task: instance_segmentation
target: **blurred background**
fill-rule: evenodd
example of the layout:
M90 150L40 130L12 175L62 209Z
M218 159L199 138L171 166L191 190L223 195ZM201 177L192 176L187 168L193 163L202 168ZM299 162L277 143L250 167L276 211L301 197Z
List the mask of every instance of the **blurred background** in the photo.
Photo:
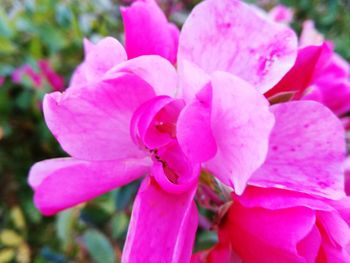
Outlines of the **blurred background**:
M103 36L111 35L123 42L123 30L119 10L119 5L127 5L133 1L99 0L0 0L0 262L95 262L100 263L119 262L131 211L131 205L138 187L138 182L116 190L88 203L61 213L54 217L44 217L35 209L32 199L33 194L27 183L28 170L33 163L41 160L65 155L44 124L41 108L41 100L45 93L64 89L67 85L74 68L83 60L82 40L85 36L95 42ZM270 11L274 6L282 3L293 10L294 16L291 26L299 33L303 22L308 19L313 20L318 30L334 43L337 52L350 61L350 1L342 0L265 0L257 1L249 0ZM170 20L181 26L194 5L201 1L187 0L158 0L160 5ZM196 250L205 248L216 242L215 232L201 230L196 241Z

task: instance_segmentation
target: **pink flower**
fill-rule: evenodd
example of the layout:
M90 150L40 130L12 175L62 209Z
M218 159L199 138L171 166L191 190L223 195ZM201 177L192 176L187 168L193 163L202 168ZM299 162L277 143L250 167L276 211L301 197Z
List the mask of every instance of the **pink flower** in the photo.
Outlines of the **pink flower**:
M63 90L64 86L64 81L63 77L57 74L50 66L49 61L45 60L37 60L38 70L35 70L32 66L28 64L24 64L24 65L14 70L12 74L12 79L13 83L18 84L22 83L24 78L29 78L32 86L38 89L42 89L45 82L46 81L54 91L59 91Z
M64 88L64 78L56 73L51 67L49 61L47 60L39 60L38 63L39 68L41 73L43 76L49 83L53 90L54 91L62 91Z
M2 86L3 85L5 81L5 77L4 76L0 76L0 86Z
M242 262L236 258L239 258L244 262L343 262L350 262L349 246L350 239L349 216L343 213L349 208L344 206L350 200L333 201L313 197L302 193L271 188L266 189L254 187L248 187L242 196L233 195L233 202L219 227L219 243L209 251L195 255L192 262L230 262ZM234 261L228 261L231 257Z
M145 56L126 61L122 61L99 79L97 78L84 85L72 85L62 94L57 92L47 95L44 100L44 113L47 124L62 146L73 157L43 161L34 165L30 172L29 181L35 192L35 204L45 214L49 215L87 200L145 175L149 174L144 180L135 201L129 232L123 255L124 259L148 258L150 253L155 257L165 258L176 261L190 257L197 223L197 213L193 198L196 188L201 161L214 170L226 167L227 171L221 177L230 185L234 184L238 191L242 192L251 172L261 165L266 154L269 134L273 124L273 115L269 112L267 100L247 83L226 73L214 73L211 80L187 106L182 98L173 98L168 95L176 93L177 78L176 71L167 60L157 56ZM199 141L208 136L202 152L198 148L184 147L188 140L197 136ZM221 124L217 119L207 118L210 114L214 116L227 115L235 120L234 125L220 128ZM223 144L223 136L229 133L235 135L235 141L232 146ZM219 151L233 159L240 158L244 163L225 161ZM107 56L100 63L115 59L111 56L113 50L106 50ZM188 121L194 114L204 121ZM254 108L248 105L256 105L259 109L259 114L254 114ZM84 64L80 67L93 71L89 64ZM157 256L150 246L159 246ZM144 228L154 232L143 235ZM236 90L227 90L231 86L236 86ZM231 108L232 102L236 104L238 108ZM108 38L101 41L117 41ZM206 129L210 126L214 127L212 131ZM252 146L257 150L251 153ZM164 245L166 239L168 244Z
M12 76L12 82L16 84L20 84L23 78L24 77L28 77L31 82L33 86L37 88L41 88L42 82L40 74L34 71L32 67L28 64L26 64L22 66L13 71Z
M296 37L286 26L264 19L260 12L236 1L208 1L197 6L192 12L183 27L180 36L178 59L179 74L181 75L180 83L183 88L184 98L192 97L198 89L199 83L204 83L203 72L209 74L217 70L225 71L238 76L244 79L256 87L259 92L267 94L274 89L274 85L283 81L287 72L292 71L296 59L297 46ZM318 103L307 101L296 101L273 105L271 110L275 117L275 124L269 140L269 148L267 158L263 165L255 173L254 179L259 181L260 186L278 187L336 199L344 196L342 163L345 156L344 131L340 122L328 109ZM229 185L223 176L228 177L227 172L232 170L221 166L217 167L207 166L224 183ZM234 146L235 137L231 133L219 133L223 136L218 141L223 142L223 147ZM195 140L197 145L206 145L208 140L197 137L186 144L189 148ZM228 160L230 156L227 152L221 156L223 161ZM256 146L252 146L252 154L257 150ZM249 35L244 32L249 24ZM228 118L224 127L233 120ZM216 118L222 121L227 115ZM330 168L325 168L322 163L326 164ZM232 164L236 159L228 161ZM315 174L321 174L316 179ZM198 46L198 42L204 43ZM324 169L320 170L321 165Z
M201 168L208 171L224 184L235 190L236 194L242 194L248 181L263 187L279 186L283 188L336 199L344 196L341 164L344 158L344 135L341 123L327 108L315 102L301 101L275 105L271 108L262 93L275 86L295 62L297 45L296 36L290 29L267 18L243 3L231 0L207 0L195 8L184 25L180 35L177 72L166 56L146 55L127 60L127 53L118 41L109 37L95 44L85 41L85 60L75 71L68 89L63 93L55 92L45 96L43 109L46 123L63 148L71 157L47 160L35 164L30 171L29 182L35 192L34 201L39 210L46 215L51 215L145 176L135 201L127 238L123 253L123 262L140 262L159 261L172 262L189 262L197 226L197 211L194 198ZM155 43L159 35L151 35L150 43ZM142 0L133 5L145 5Z

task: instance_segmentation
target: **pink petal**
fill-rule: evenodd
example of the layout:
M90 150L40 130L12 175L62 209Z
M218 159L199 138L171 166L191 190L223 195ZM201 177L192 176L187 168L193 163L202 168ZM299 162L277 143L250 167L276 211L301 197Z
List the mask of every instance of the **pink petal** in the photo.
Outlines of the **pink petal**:
M317 216L319 224L321 224L326 235L332 245L336 247L338 246L342 247L346 247L350 242L350 230L349 226L346 222L337 211L328 212L320 211Z
M157 96L143 104L135 111L131 121L131 135L135 143L147 148L148 150L152 151L158 148L166 145L172 141L176 140L176 124L179 113L184 106L183 100L179 100L173 99L167 96Z
M127 53L129 59L144 55L160 55L168 60L175 65L178 42L179 31L173 24L169 24L165 16L154 0L140 0L135 2L129 7L122 7L121 12L125 29L125 44Z
M211 248L210 250L198 252L192 256L191 261L191 263L218 263L216 262L225 263L242 263L242 261L236 254L232 249L229 243L218 243L218 244Z
M326 80L326 79L318 81L317 82L316 90L310 95L303 98L306 99L318 101L326 106L339 116L345 114L350 111L350 82L346 79L342 79L344 80L334 78L330 78ZM316 97L313 93L320 93L322 96Z
M303 47L313 45L321 45L324 41L324 36L315 29L314 21L310 20L306 20L303 24L302 27L302 31L301 33L299 42L301 47Z
M105 80L98 83L77 89L69 89L63 94L57 92L45 96L43 106L46 123L61 145L70 155L79 159L92 160L110 160L131 157L137 157L145 155L133 144L130 134L130 125L132 114L140 105L154 96L152 88L145 82L134 75L123 73L118 74L113 79Z
M165 192L150 178L146 178L141 187L134 203L132 215L127 237L122 256L122 261L126 263L139 262L189 262L191 257L194 240L198 222L197 210L193 199L195 191L194 190L181 194L173 194Z
M185 59L196 64L206 71L210 73L217 70L226 71L234 74L256 86L260 92L264 92L268 90L281 79L294 63L296 57L297 47L297 38L294 32L284 25L271 21L268 17L263 15L261 11L239 1L233 0L207 0L197 5L193 10L183 27L180 36L180 40L178 56L179 66L181 66L181 61Z
M330 51L326 45L319 46L310 46L303 48L298 51L298 56L296 61L294 65L288 73L270 90L266 93L266 97L271 97L279 93L283 92L292 91L296 93L295 98L298 99L302 96L305 90L312 84L313 76L321 66L323 62L325 57L329 57Z
M143 79L151 85L157 95L167 95L173 97L177 94L178 78L177 73L174 67L165 59L159 56L153 55L148 55L135 58L124 62L112 68L106 75L113 74L116 72L123 72L132 73Z
M106 37L101 40L95 45L91 44L87 44L87 40L84 41L84 47L86 52L84 62L79 65L73 75L69 86L80 86L89 83L93 82L103 77L106 72L113 67L124 61L126 61L127 57L123 46L119 42L119 41L111 37Z
M94 49L95 45L95 44L88 39L86 38L84 38L83 41L83 45L85 57L86 57L88 53Z
M200 174L200 165L192 162L187 159L179 146L177 142L173 142L164 147L158 149L157 154L157 158L154 158L154 164L152 168L152 174L159 185L163 190L168 192L177 194L189 191L191 189L195 188L198 183L198 179Z
M134 180L148 172L151 164L151 160L147 158L141 159L131 159L117 160L105 162L91 162L69 158L61 158L48 160L37 163L31 168L29 176L29 182L34 190L34 201L37 208L45 215L51 215L60 211L91 199L104 193L112 190L117 187L124 185Z
M344 180L342 167L345 156L345 143L344 130L341 123L338 118L334 115L325 107L318 103L307 101L298 101L274 105L271 109L275 115L276 123L270 137L269 153L265 163L252 177L251 183L257 185L264 187L277 187L325 197L332 199L338 199L344 196Z
M349 64L340 57L335 53L331 53L320 62L321 66L319 68L315 73L313 77L313 84L317 92L321 93L321 98L311 98L321 102L323 104L328 107L336 114L340 116L350 111L350 69ZM310 96L310 95L305 98L310 99Z
M210 75L203 70L195 64L190 62L186 60L181 60L178 64L179 83L180 87L180 92L179 97L182 97L186 101L190 103L196 96L197 93L210 82Z
M302 256L298 250L298 245L303 239L309 235L313 228L316 220L315 212L307 208L301 207L297 207L280 210L270 210L259 208L246 208L235 201L229 211L226 224L220 231L229 233L233 250L241 257L243 262L255 262L259 263L284 262L292 263L297 262L305 262ZM320 240L318 239L314 246L307 248L314 250L312 254L316 255L319 248Z
M297 244L297 248L299 255L305 258L305 262L315 262L319 252L320 247L322 240L320 232L316 225L314 225L312 229L307 236L303 239Z
M350 157L347 157L344 164L345 174L345 191L348 196L350 195ZM349 210L350 212L350 209Z
M197 94L197 98L192 103L187 105L181 112L177 124L177 139L184 153L194 162L204 162L215 156L217 149L216 142L211 129L211 113L212 89L209 85Z
M223 183L234 187L236 193L241 194L245 187L247 181L253 173L264 161L266 157L268 149L269 135L274 123L274 116L270 113L268 103L266 99L248 83L230 74L221 72L213 73L212 84L211 128L218 150L216 156L205 164L205 167L211 171Z
M276 188L264 188L248 186L247 188L242 196L234 196L234 200L238 200L243 206L248 208L259 207L266 209L272 210L285 209L294 207L301 206L309 208L313 210L328 211L334 211L335 209L332 205L327 203L321 198L316 198L312 196L299 192L292 191Z
M318 218L318 224L321 226L320 229L323 239L321 249L318 258L319 262L350 262L349 244L350 238L350 230L349 226L336 211L332 213L319 213Z

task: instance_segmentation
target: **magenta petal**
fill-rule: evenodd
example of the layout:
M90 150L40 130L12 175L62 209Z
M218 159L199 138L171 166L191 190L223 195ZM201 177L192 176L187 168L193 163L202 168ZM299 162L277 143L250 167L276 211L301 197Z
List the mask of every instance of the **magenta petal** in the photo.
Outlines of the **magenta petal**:
M248 83L230 74L221 72L217 72L213 74L212 84L211 129L217 145L217 153L215 157L207 162L204 166L208 169L225 184L234 187L236 193L241 194L245 187L247 181L255 171L265 160L267 154L270 131L273 128L274 120L273 114L269 111L269 106L267 100L253 87Z
M316 220L316 212L304 207L295 207L287 209L277 210L270 210L259 208L246 208L237 202L232 205L227 216L227 224L220 230L230 235L232 247L242 259L243 262L256 262L260 263L283 262L291 263L300 262L306 262L304 258L299 254L305 254L303 250L298 251L298 247L305 237L309 235L312 230ZM319 248L320 237L315 236L316 241L309 249L312 255L316 255Z
M210 73L217 70L226 71L234 74L256 86L260 92L265 92L274 86L285 74L293 65L297 54L297 38L294 32L286 26L272 21L266 16L259 11L242 2L235 0L207 0L197 5L193 10L183 27L180 36L178 59L179 64L185 59L196 64L206 71Z
M179 83L180 89L179 94L185 101L190 102L195 98L197 93L210 82L210 74L208 74L202 69L197 65L186 60L181 60L178 64Z
M320 102L331 109L334 113L340 116L350 111L350 65L335 53L332 53L330 57L324 58L320 63L319 69L315 73L313 77L313 84L317 93L321 93L322 96L318 98L308 96L307 99L313 99Z
M172 103L175 100L167 96L158 96L149 100L140 106L134 113L131 120L130 131L133 141L143 147L146 146L150 151L158 147L166 144L173 139L168 135L170 134L160 132L156 127L155 120L157 115L163 108Z
M143 56L128 60L116 66L109 71L106 75L114 74L117 72L123 72L132 73L143 79L152 86L154 90L157 95L167 95L173 97L177 94L178 78L177 73L174 67L165 59L159 56L153 55L149 55L147 56Z
M191 257L193 244L198 223L198 214L196 206L193 200L195 189L182 194L172 194L164 191L149 177L144 180L135 200L127 237L123 252L122 261L126 263L141 262L189 262Z
M62 94L57 92L45 96L43 109L47 125L60 143L63 149L69 153L70 155L79 159L92 160L109 160L133 157L143 156L143 152L138 149L132 141L130 134L130 124L132 115L137 108L143 103L154 96L152 88L145 82L136 76L128 74L122 73L112 79L103 81L83 88L75 89L70 89Z
M84 40L85 57L84 62L79 65L73 75L69 86L80 86L89 83L93 82L103 77L106 72L113 67L126 60L127 58L124 48L119 41L111 37L106 37L101 40L95 45L88 41L89 40Z
M176 27L168 22L165 16L154 0L140 0L135 2L129 7L125 7L121 8L121 12L125 29L125 44L127 53L129 59L144 55L159 55L165 58L175 65L179 32Z
M322 197L318 199L312 196L299 192L292 191L276 188L264 188L248 186L247 188L242 196L234 196L235 201L237 199L243 205L248 208L259 207L270 210L275 210L291 208L301 206L309 208L313 210L328 211L335 211L334 207L330 204L326 203Z
M310 86L313 79L314 74L318 71L324 62L325 58L330 56L330 50L326 44L319 46L309 46L299 49L297 58L295 63L291 69L285 75L273 88L266 93L266 97L271 97L281 92L285 92L292 91L296 93L294 98L298 99L302 96L305 90Z
M188 105L181 111L177 124L177 138L180 145L185 154L194 162L204 162L215 156L217 149L216 143L211 128L211 112L212 88L208 85L198 94L196 99L192 103Z
M200 174L200 165L192 162L187 159L181 149L177 142L173 142L164 147L158 149L157 154L158 158L154 158L154 164L152 168L152 175L162 189L167 192L172 193L178 194L189 191L191 189L195 188L198 183L198 179Z
M251 183L257 185L264 187L276 187L288 189L321 196L333 199L338 199L344 196L344 177L342 168L345 157L345 143L344 130L341 123L338 118L334 115L325 107L319 103L308 101L297 101L282 104L278 104L271 107L276 119L276 123L271 135L268 156L265 163L253 176Z
M85 38L83 40L83 45L85 57L86 57L89 52L95 47L95 44L90 41L89 39Z
M131 159L117 160L105 162L91 162L69 158L61 158L43 161L35 164L31 169L29 176L29 182L34 190L34 201L37 208L45 215L51 215L60 211L91 199L104 193L112 190L117 187L124 185L147 173L152 162L149 158L139 159Z

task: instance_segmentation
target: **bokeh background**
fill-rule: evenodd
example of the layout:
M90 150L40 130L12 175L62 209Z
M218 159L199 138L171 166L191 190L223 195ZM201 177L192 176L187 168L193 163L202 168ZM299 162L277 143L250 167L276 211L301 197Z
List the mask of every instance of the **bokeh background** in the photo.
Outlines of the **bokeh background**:
M44 159L65 156L44 123L41 108L41 101L44 94L56 90L63 90L67 85L74 69L83 59L82 41L84 37L96 41L104 36L111 35L123 42L123 30L119 10L120 5L127 5L130 1L94 0L0 0L0 262L95 262L100 263L119 262L131 211L131 206L138 187L138 182L116 190L88 203L61 213L54 217L44 217L35 209L32 199L33 194L27 183L28 170L33 163ZM334 42L337 52L350 62L350 1L343 0L249 0L268 10L281 3L294 9L293 28L300 34L302 22L308 19L314 20L318 30ZM194 5L201 1L185 0L158 0L159 3L170 20L181 26ZM201 229L196 241L195 250L206 248L216 241L215 231Z

